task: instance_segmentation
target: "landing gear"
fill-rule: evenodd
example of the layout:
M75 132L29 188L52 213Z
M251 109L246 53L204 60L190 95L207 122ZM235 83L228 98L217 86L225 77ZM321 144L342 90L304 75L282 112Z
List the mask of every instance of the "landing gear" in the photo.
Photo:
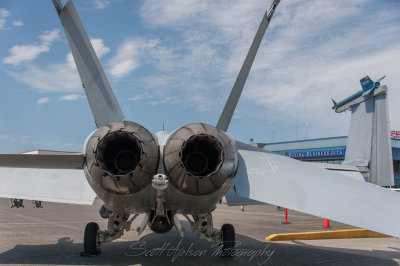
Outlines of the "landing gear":
M124 214L116 213L112 212L108 219L108 223L107 230L99 230L98 224L93 222L87 224L84 235L84 252L81 253L81 256L94 256L99 255L101 251L100 246L102 243L109 242L121 237L125 231L130 231L132 221L140 215L136 214L128 221L130 214Z
M233 225L229 224L225 224L221 227L222 245L222 256L229 257L231 257L234 250L235 244L235 231Z
M43 208L42 203L42 201L38 201L36 200L33 202L36 208Z
M97 223L91 222L92 223L88 223L85 229L84 236L84 251L83 256L95 256L99 254L100 254L101 250L100 251L99 232L99 227Z
M211 213L205 213L207 214L193 215L193 222L185 213L184 215L191 225L191 230L197 233L200 238L220 245L220 250L219 254L224 257L231 257L235 247L235 231L233 225L229 224L225 224L221 227L221 231L213 231L213 222Z
M11 208L15 208L13 207L20 208L20 207L24 208L23 201L23 199L11 199Z
M108 219L110 215L113 212L109 210L104 206L106 205L102 205L99 210L99 213L102 218L107 219Z

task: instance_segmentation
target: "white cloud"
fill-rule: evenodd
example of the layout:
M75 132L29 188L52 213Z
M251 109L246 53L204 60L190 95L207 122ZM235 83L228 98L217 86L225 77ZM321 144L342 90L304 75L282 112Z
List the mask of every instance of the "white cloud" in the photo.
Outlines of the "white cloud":
M141 15L156 25L179 25L182 21L189 20L199 15L208 11L207 7L215 1L184 0L175 0L165 1L149 0L144 2L144 4L141 9Z
M110 50L110 48L104 45L103 40L99 38L91 38L90 40L93 47L98 58L100 59L103 55L107 54ZM75 63L71 52L69 52L66 59L66 62L71 69L76 69Z
M149 99L153 98L153 94L152 96L149 92L146 92L142 94L138 94L133 97L128 98L128 100L137 101L135 100L140 100Z
M3 59L3 63L17 65L25 61L28 61L36 59L40 54L44 52L48 52L50 50L48 46L42 45L16 45L9 49L10 54L9 56Z
M10 17L10 12L4 8L0 8L0 30L4 29L6 23L6 19L9 15Z
M145 22L155 27L166 27L170 30L174 31L173 40L167 38L159 40L157 46L141 55L158 70L153 75L145 77L143 81L147 88L158 90L163 89L163 95L158 95L161 99L152 103L161 103L171 95L179 95L183 99L182 104L194 106L198 111L219 110L225 98L221 99L221 87L227 89L233 85L234 79L247 52L248 46L253 38L258 25L267 5L264 0L252 1L239 0L232 3L228 1L201 1L193 0L189 1L173 0L162 3L154 0L147 0L141 9L141 15Z
M20 20L13 20L12 23L13 25L19 27L19 26L23 26L24 25L22 21Z
M0 135L0 140L7 140L10 136L9 135L1 134Z
M369 0L340 0L336 1L322 0L293 0L280 3L262 43L245 87L239 107L256 103L261 110L255 115L262 119L276 119L305 124L307 120L313 125L320 125L312 130L316 136L319 129L336 134L336 128L346 128L343 116L336 114L330 109L331 103L330 96L339 99L346 97L360 88L358 79L367 74L376 79L387 73L386 83L396 86L400 81L400 76L395 73L400 69L399 50L400 23L397 9L382 5L372 19L366 15L377 4ZM157 29L166 28L173 33L174 40L167 38L160 38L157 46L145 55L157 71L150 76L143 77L143 84L154 91L162 89L164 96L164 100L153 101L154 104L163 103L169 95L180 95L180 103L186 105L196 103L197 110L221 110L245 57L258 26L268 4L262 0L249 1L243 0L233 1L172 0L161 2L154 0L146 0L143 5L140 13L145 23ZM396 114L397 105L390 104L392 124L400 128L400 119ZM396 90L391 90L392 99L400 95Z
M104 55L108 53L110 50L110 48L105 46L102 39L100 38L90 38L91 43L95 51L98 58L100 58Z
M400 96L400 91L393 89L400 81L399 68L399 46L400 26L398 9L386 7L386 2L378 9L374 8L377 4L369 0L291 0L280 3L260 48L238 107L244 109L243 113L234 117L253 115L261 119L289 119L291 123L318 125L328 130L338 126L345 128L342 116L331 111L330 97L340 100L359 89L358 79L368 73L374 80L387 73L384 83L388 83L392 101ZM220 111L235 80L268 3L264 0L215 1L211 0L144 0L140 13L148 38L129 38L122 42L106 65L113 78L119 79L130 74L136 75L133 85L142 88L141 94L132 94L131 100L147 100L152 104L173 103L191 106L197 110ZM43 92L52 91L62 91L72 95L82 89L70 54L64 62L47 66L27 65L21 73L11 73L19 80ZM390 107L392 122L400 128L400 117L396 116L400 109L392 102ZM97 42L102 49L95 49L99 57L110 50L102 42ZM249 115L245 108L256 105L261 110ZM373 19L369 16L370 10L375 10ZM158 39L154 40L155 33Z
M14 133L13 135L7 134L0 134L0 141L13 141L13 142L17 141L21 143L26 143L30 142L32 137L30 136L16 136Z
M182 99L178 96L168 96L163 99L155 101L151 101L150 103L151 105L168 104L173 104L182 103Z
M343 115L336 114L330 109L331 103L330 97L340 100L361 89L358 80L367 74L376 79L385 74L389 77L385 82L396 84L400 81L396 72L400 67L400 57L398 53L400 46L393 36L398 36L400 29L399 25L391 25L390 20L393 15L388 11L377 13L373 20L358 18L356 22L348 23L355 17L362 16L363 9L360 5L367 1L352 1L346 11L341 12L340 2L328 2L324 3L327 10L319 9L320 2L308 5L285 3L276 15L275 20L280 28L273 32L272 40L265 42L257 57L243 95L260 106L266 106L265 111L273 112L277 110L281 117L293 121L311 120L314 125L318 124L320 128L338 127L343 128ZM400 125L400 119L392 116L392 123ZM364 35L368 31L368 36Z
M41 93L50 92L77 92L81 90L82 86L76 69L70 67L69 63L60 63L58 64L53 64L45 67L41 67L36 65L30 64L25 66L23 70L18 72L14 71L9 73L12 77L20 82L24 83L28 85L32 88L37 90Z
M8 73L15 79L37 90L41 93L50 92L78 92L82 91L82 85L71 53L68 53L64 62L48 65L43 67L33 64L27 64L23 66L23 70L19 71L9 71ZM94 38L91 41L95 51L100 57L109 52L109 48L105 46L102 39ZM48 34L42 38L47 41L51 41L55 39L55 35Z
M92 3L95 9L103 9L109 5L110 1L108 0L92 0Z
M73 150L78 151L82 150L82 143L73 143L63 142L51 141L53 142L47 141L45 142L36 140L31 136L11 134L0 134L0 141L15 142L26 144L29 144L29 147L34 147L34 149L46 147L46 149L51 148L49 149L56 150L64 150L69 149L67 150L75 149Z
M50 46L53 41L59 38L59 29L55 29L51 31L46 31L38 37L42 40L41 44L20 45L16 45L9 49L10 55L2 59L4 64L9 64L18 65L23 62L27 61L31 61L35 59L42 53L50 51Z
M59 29L55 29L51 31L46 31L40 35L39 36L39 37L42 41L43 45L49 45L55 40L59 39L60 35L60 31Z
M66 95L59 98L59 100L64 101L74 101L79 99L83 99L87 97L86 96L78 94L68 94L70 95Z
M127 75L133 71L134 69L138 67L139 63L139 58L144 50L154 48L157 44L157 40L132 39L128 39L123 42L118 48L115 56L108 62L109 66L109 70L112 76L117 79Z
M50 98L48 97L42 97L44 98L40 98L37 100L37 104L44 104L48 102L49 102Z

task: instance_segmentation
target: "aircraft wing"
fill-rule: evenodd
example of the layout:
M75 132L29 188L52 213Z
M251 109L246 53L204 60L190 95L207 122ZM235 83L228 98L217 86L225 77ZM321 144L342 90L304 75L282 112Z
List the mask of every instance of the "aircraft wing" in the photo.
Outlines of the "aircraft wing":
M320 163L306 162L311 164L313 164L312 165L323 169L327 169L334 172L360 181L365 182L365 180L362 174L363 173L368 173L369 169L366 167L359 167L350 165L334 164L324 163Z
M299 161L283 156L270 153L243 143L237 142L237 147L239 155L239 168L234 183L234 189L239 196L283 207L305 213L329 219L343 223L398 237L400 237L400 228L398 224L400 213L392 207L400 204L400 194L385 188L351 178Z
M236 191L234 186L231 186L230 188L225 195L225 198L227 202L228 206L232 206L251 205L263 205L266 203L259 201L253 200L248 198L239 196Z
M88 183L82 169L84 158L83 154L71 155L36 155L14 154L0 154L0 197L47 201L52 202L82 204L92 205L96 195Z
M84 158L84 154L62 155L48 155L26 154L0 154L0 167L30 168L55 169L83 169Z

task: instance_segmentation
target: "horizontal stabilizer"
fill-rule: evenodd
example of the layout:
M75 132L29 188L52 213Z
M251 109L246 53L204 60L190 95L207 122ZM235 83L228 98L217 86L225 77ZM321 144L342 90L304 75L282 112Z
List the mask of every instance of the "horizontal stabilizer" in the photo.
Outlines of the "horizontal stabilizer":
M83 169L84 158L84 154L64 155L48 155L26 154L0 154L0 167L25 168L55 169Z
M369 166L369 161L365 159L356 159L354 160L346 160L342 162L342 165L354 166L367 167Z
M0 197L7 198L14 198L30 200L37 200L53 202L92 205L96 195L86 180L83 170L36 169L30 168L0 168L0 180L1 184L0 189Z
M363 173L368 173L369 171L368 167L366 166L358 166L341 164L323 163L318 163L308 162L315 166L318 166L322 168L330 170L345 171L351 171Z
M358 181L365 182L365 180L361 173L352 171L345 171L335 170L329 169L332 171L336 173L353 179Z
M393 206L400 205L400 194L385 188L351 178L296 160L283 156L270 153L243 143L237 142L237 147L239 154L239 166L235 181L236 192L240 196L284 207L301 212L329 219L343 223L393 236L400 237L400 228L398 224L400 213L393 210Z
M316 163L308 162L314 166L329 170L334 172L354 179L360 181L365 182L365 180L362 174L363 173L367 173L370 171L365 167L361 167L349 166L338 164L320 163Z

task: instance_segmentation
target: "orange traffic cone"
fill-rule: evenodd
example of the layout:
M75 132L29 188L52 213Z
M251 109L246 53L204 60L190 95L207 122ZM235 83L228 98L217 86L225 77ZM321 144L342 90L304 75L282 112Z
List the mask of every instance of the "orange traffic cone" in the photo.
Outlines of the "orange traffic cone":
M328 219L324 219L323 229L324 228L330 228L329 220Z

